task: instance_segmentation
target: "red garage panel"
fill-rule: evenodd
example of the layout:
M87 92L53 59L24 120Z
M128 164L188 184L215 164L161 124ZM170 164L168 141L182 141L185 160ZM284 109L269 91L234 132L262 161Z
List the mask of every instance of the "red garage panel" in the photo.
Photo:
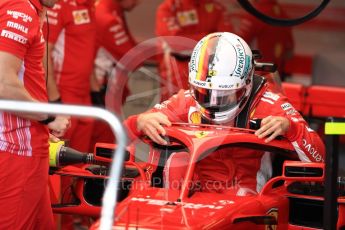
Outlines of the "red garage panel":
M297 111L304 113L305 101L306 88L302 84L294 83L283 82L282 85L283 90L285 94L288 98L291 103L295 108Z
M317 117L327 117L331 116L336 117L345 117L345 88L326 86L320 86L315 85L308 87L307 92L306 102L306 106L309 108L310 116Z

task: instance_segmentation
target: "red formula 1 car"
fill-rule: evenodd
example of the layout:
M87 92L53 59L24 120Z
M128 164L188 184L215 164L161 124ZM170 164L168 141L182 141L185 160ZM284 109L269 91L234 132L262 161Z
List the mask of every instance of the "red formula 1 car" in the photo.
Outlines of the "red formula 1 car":
M298 158L291 144L284 139L276 140L266 143L256 137L253 130L203 125L175 124L171 127L167 128L168 146L161 146L148 141L150 145L148 162L136 163L129 157L126 162L122 179L120 185L120 194L114 215L113 229L318 229L323 228L324 186L324 163L303 163L299 161L290 161ZM249 196L232 196L215 193L209 193L194 189L190 184L193 179L193 171L199 159L213 152L217 149L226 147L244 150L259 149L272 153L275 157L273 164L273 176L258 194ZM84 169L88 172L83 174L82 170L72 173L68 169L58 170L57 174L72 175L79 177L75 194L79 201L73 205L61 209L59 205L54 206L56 212L65 213L78 213L95 217L99 215L101 199L108 166L88 166ZM171 153L189 153L189 163L186 168L182 186L178 193L174 190L165 188L162 176L164 168ZM345 229L345 192L344 185L339 184L338 195L338 229ZM105 164L107 158L112 156L104 146L96 151L95 156ZM90 229L99 229L100 222L96 221ZM126 148L129 155L134 154L135 148Z

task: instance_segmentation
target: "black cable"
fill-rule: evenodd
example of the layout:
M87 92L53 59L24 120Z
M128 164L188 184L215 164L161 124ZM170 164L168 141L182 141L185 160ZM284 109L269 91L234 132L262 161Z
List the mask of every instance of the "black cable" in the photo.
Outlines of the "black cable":
M49 67L48 62L49 58L48 60L49 56L47 55L49 55L48 46L49 30L49 21L47 11L46 12L45 16L46 16L47 32L45 41L46 43L46 88L48 91L48 77Z
M318 15L327 5L330 1L331 0L323 0L318 7L313 10L313 11L302 17L297 18L293 19L281 19L268 16L264 14L259 11L247 0L237 0L240 5L248 12L260 20L268 24L275 26L292 26L304 23L305 22L310 20Z

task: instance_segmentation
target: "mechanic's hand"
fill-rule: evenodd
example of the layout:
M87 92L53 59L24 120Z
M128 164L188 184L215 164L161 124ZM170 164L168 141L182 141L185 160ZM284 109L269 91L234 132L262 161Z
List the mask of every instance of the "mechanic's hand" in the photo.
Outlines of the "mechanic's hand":
M51 142L55 143L60 141L60 139L52 134L50 132L49 134L49 142Z
M62 137L70 126L70 116L67 116L57 115L54 121L53 121L48 124L48 128L51 130L53 135L57 137Z
M165 135L166 133L165 128L164 130L163 125L167 126L171 126L171 122L169 121L167 116L160 112L157 112L153 113L144 113L139 115L137 121L137 127L138 131L141 131L146 135L153 141L159 144L166 145L168 144L166 140L165 140L159 135Z
M261 127L255 133L256 137L257 135L259 139L266 137L269 137L265 139L265 143L267 143L273 140L278 136L280 135L284 135L288 130L290 126L290 122L287 118L279 116L269 116L261 120Z

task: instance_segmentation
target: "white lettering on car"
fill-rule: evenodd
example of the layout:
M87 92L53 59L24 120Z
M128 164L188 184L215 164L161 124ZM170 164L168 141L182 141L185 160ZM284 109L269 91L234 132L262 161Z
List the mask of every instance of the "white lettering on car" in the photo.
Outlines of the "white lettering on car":
M10 21L7 21L7 27L13 28L22 32L26 34L28 33L28 28L18 23Z
M197 209L205 208L212 209L221 209L225 207L222 205L213 205L205 204L187 203L180 203L184 208ZM133 201L143 202L148 204L155 205L163 206L167 204L167 201L163 200L159 200L146 198L138 198L134 197L130 199Z
M27 38L24 37L16 33L6 30L2 30L0 36L11 39L20 43L25 44L27 43Z
M7 15L10 15L15 19L23 18L21 19L25 22L32 22L32 17L31 17L28 15L24 13L16 11L8 10L7 11Z

